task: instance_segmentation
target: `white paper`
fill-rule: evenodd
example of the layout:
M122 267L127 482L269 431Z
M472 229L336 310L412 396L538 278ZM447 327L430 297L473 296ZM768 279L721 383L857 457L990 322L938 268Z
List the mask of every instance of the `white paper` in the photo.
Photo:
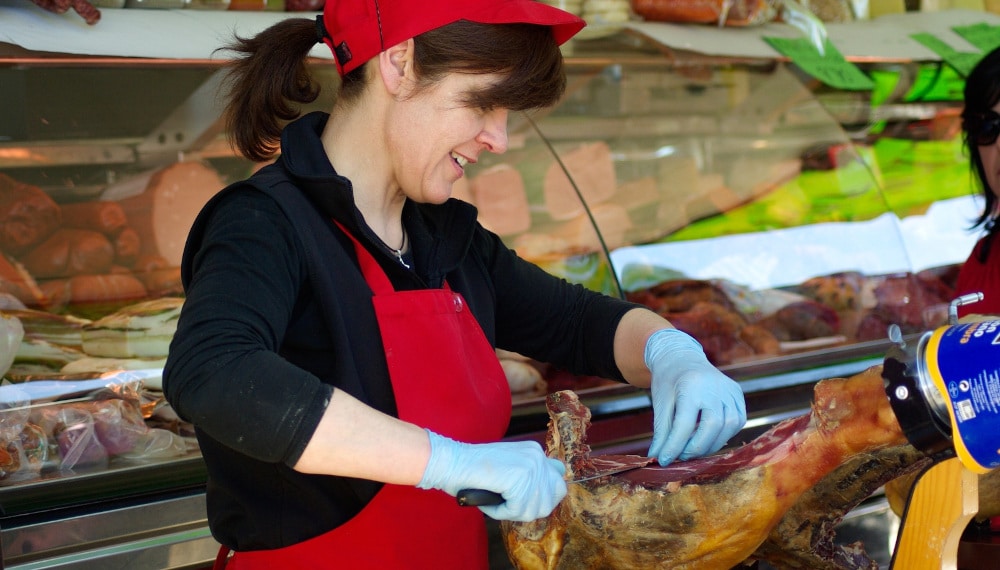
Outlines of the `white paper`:
M27 0L0 0L0 41L20 46L28 50L82 55L206 60L225 60L232 54L215 50L232 42L235 34L252 36L280 20L290 18L315 18L315 13L189 10L127 9L100 8L101 20L93 26L87 24L72 9L61 15L46 11ZM330 59L333 55L325 45L318 44L309 55Z
M7 407L41 403L72 395L95 391L108 386L133 382L144 382L148 379L158 379L162 377L162 369L147 369L143 370L127 370L102 373L98 378L79 380L36 380L20 383L0 386L0 405Z
M41 9L28 0L0 0L0 41L35 51L85 55L209 60L226 58L226 53L215 53L216 49L231 42L234 32L248 37L287 17L313 18L315 13L190 10L124 9L101 8L102 19L91 27L71 10L63 14L55 14ZM974 10L949 10L937 12L912 12L888 15L869 21L826 24L827 34L838 50L848 58L892 60L941 60L938 56L908 36L914 33L929 32L960 51L978 51L950 30L953 26L981 23L1000 25L1000 15ZM741 28L647 22L628 22L624 27L669 47L712 55L773 59L782 57L763 40L764 36L799 37L803 32L787 24L775 23ZM319 43L310 55L331 60L332 55L326 46Z
M924 215L907 217L900 221L900 230L912 264L912 271L916 272L921 270L965 261L982 233L981 229L973 232L970 228L983 209L984 201L979 197L971 196L940 201L932 204Z
M620 280L628 264L650 265L673 269L695 279L725 279L756 289L774 288L799 284L810 278L845 271L858 271L869 276L901 272L914 272L933 267L964 262L979 235L967 229L982 207L973 196L944 201L934 204L925 215L899 219L891 212L864 222L827 223L699 240L620 248L611 253L611 261Z

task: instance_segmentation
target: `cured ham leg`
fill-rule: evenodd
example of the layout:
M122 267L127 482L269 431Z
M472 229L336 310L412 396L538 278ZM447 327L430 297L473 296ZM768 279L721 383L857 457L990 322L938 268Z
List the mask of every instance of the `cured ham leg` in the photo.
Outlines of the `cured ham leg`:
M909 444L880 449L857 455L833 471L800 498L771 531L765 541L754 553L751 558L768 562L770 566L784 570L798 569L807 570L879 570L878 562L868 557L863 544L835 545L835 528L847 513L885 484L912 473L918 473L931 464L931 459Z
M549 517L526 523L503 522L500 530L511 561L519 570L600 568L605 569L727 569L748 561L800 499L828 476L857 457L908 445L884 393L881 367L873 367L847 379L827 379L816 383L811 413L785 421L741 447L706 457L662 467L647 467L571 485L566 498ZM585 439L591 413L571 391L553 393L546 399L549 413L548 454L566 462L568 479L578 479L614 463L636 461L637 456L592 456ZM816 490L808 499L821 504L823 494ZM820 524L813 543L824 543ZM780 550L781 532L770 540ZM872 492L871 481L859 491ZM834 498L833 503L844 503L844 498Z

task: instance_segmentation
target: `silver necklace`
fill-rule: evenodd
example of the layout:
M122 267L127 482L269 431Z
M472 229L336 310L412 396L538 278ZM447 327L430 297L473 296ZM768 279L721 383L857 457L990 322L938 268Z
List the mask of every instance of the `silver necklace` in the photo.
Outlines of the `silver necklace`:
M375 233L376 237L381 245L395 257L399 262L402 265L407 269L411 269L410 265L406 263L403 257L403 253L406 248L408 235L404 227L403 232L403 239L400 248L397 249L390 246L385 242Z

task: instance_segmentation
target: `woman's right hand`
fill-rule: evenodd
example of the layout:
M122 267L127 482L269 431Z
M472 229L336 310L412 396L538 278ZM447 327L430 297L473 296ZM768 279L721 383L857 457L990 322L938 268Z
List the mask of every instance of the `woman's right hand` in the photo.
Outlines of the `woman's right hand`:
M423 477L416 487L423 489L439 489L455 497L460 490L472 488L493 491L503 496L504 502L499 505L478 507L488 516L495 519L525 522L548 516L566 494L565 465L557 459L547 458L537 442L503 442L483 444L466 444L445 437L425 429L430 437L431 453Z

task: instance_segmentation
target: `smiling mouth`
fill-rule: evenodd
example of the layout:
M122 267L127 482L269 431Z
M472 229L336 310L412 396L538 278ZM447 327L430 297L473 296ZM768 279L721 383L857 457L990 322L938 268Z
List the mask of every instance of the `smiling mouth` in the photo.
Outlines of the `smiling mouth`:
M451 157L460 167L464 169L464 168L470 161L466 158L453 152L452 151Z

